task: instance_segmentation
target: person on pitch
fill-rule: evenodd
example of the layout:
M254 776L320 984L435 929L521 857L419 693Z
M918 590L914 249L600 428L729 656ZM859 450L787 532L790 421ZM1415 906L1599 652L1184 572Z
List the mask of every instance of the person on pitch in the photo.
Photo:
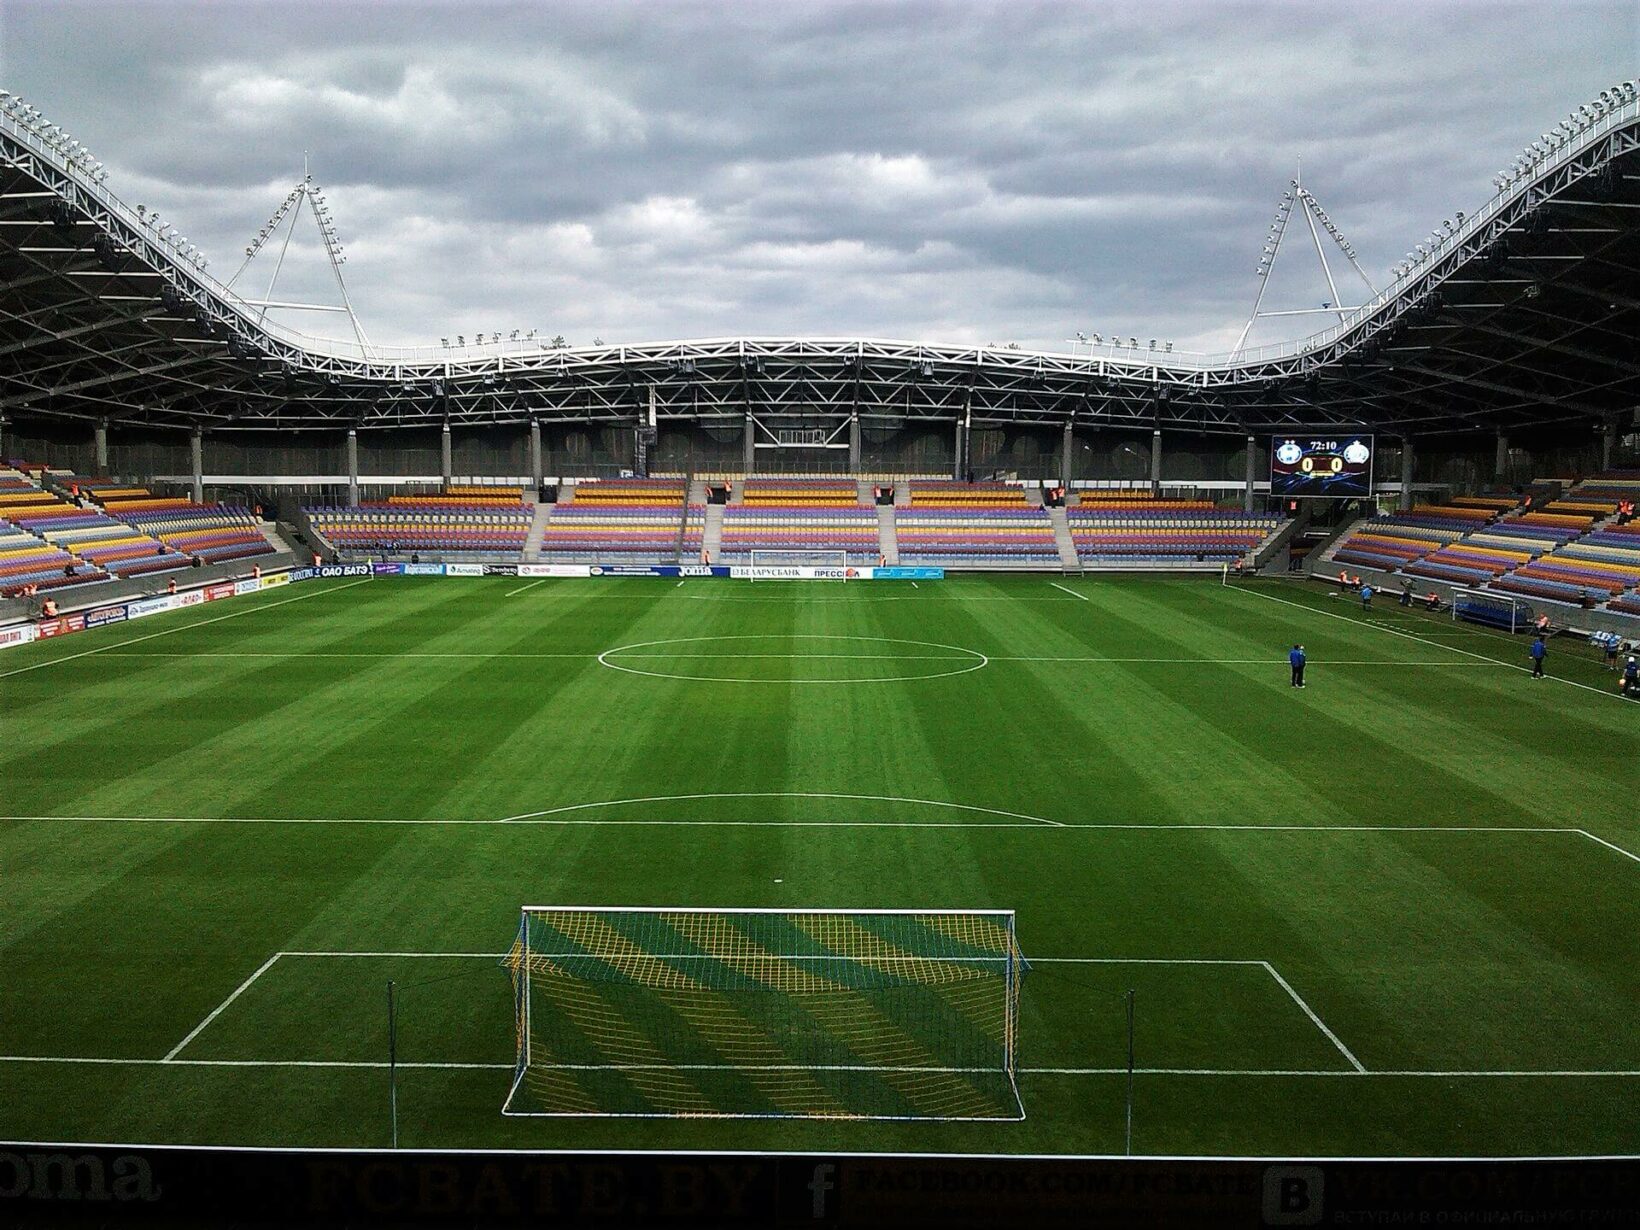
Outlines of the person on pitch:
M1363 611L1370 612L1373 595L1373 589L1369 582L1361 585L1359 593Z
M1620 690L1623 695L1640 698L1640 662L1634 655L1630 655L1627 660L1621 681Z
M1304 677L1306 657L1302 644L1295 644L1289 654L1289 659L1291 670L1291 687L1305 688Z
M1535 637L1530 647L1529 652L1533 665L1532 678L1545 678L1544 662L1546 655L1546 645L1541 631Z

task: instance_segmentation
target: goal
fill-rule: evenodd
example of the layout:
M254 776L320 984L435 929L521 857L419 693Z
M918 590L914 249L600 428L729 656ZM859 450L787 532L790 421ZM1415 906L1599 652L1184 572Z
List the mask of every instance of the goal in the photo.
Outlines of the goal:
M823 579L846 580L849 569L848 553L844 550L792 550L752 549L748 556L752 579L780 579L788 576L792 579Z
M1451 607L1453 621L1463 620L1496 628L1512 633L1526 631L1532 626L1535 616L1532 606L1520 598L1505 593L1461 588L1454 588Z
M1027 966L1018 948L1013 911L785 910L593 907L524 907L517 937L506 959L515 992L516 1070L503 1112L509 1115L660 1117L839 1118L905 1120L1016 1120L1025 1117L1016 1082L1019 990Z

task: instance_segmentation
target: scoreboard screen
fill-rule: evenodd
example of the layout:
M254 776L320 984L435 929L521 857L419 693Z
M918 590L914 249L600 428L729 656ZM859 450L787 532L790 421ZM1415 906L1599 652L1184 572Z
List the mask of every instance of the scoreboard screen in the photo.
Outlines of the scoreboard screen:
M1307 436L1277 436L1272 440L1271 461L1271 494L1277 496L1324 497L1365 497L1371 495L1373 439L1371 435Z

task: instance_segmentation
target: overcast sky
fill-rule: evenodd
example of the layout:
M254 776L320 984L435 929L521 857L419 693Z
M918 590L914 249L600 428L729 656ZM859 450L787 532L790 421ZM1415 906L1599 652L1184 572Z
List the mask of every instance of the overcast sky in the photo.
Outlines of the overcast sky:
M740 335L844 335L1063 349L1075 330L1174 339L1181 349L1226 349L1250 310L1259 248L1281 192L1302 158L1304 180L1355 246L1374 282L1438 221L1491 196L1491 176L1559 117L1640 66L1640 3L1231 4L821 3L297 4L0 2L0 79L92 148L121 199L158 209L211 258L211 272L225 280L310 157L347 251L347 283L373 342L397 344L529 327L579 344ZM1284 247L1267 306L1314 307L1330 297L1313 256ZM319 295L317 251L300 231L278 296ZM273 267L263 255L235 287L260 297ZM303 328L335 331L339 317L306 314ZM1348 303L1366 294L1351 274L1338 293Z

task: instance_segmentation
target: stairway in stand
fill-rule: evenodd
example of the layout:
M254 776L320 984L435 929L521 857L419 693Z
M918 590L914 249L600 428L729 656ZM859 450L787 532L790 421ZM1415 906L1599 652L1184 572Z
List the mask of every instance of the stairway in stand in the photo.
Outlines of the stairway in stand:
M539 503L534 506L533 519L523 547L522 558L525 562L538 562L540 558L540 550L554 505L549 503Z
M879 550L886 564L896 566L899 562L897 540L897 525L894 506L878 506L877 510L879 530Z
M1068 572L1081 570L1081 565L1069 527L1065 507L1051 507L1046 510L1052 527L1055 541L1062 567Z
M724 510L724 505L707 505L705 516L702 543L702 549L705 555L714 565L719 563L722 537Z

